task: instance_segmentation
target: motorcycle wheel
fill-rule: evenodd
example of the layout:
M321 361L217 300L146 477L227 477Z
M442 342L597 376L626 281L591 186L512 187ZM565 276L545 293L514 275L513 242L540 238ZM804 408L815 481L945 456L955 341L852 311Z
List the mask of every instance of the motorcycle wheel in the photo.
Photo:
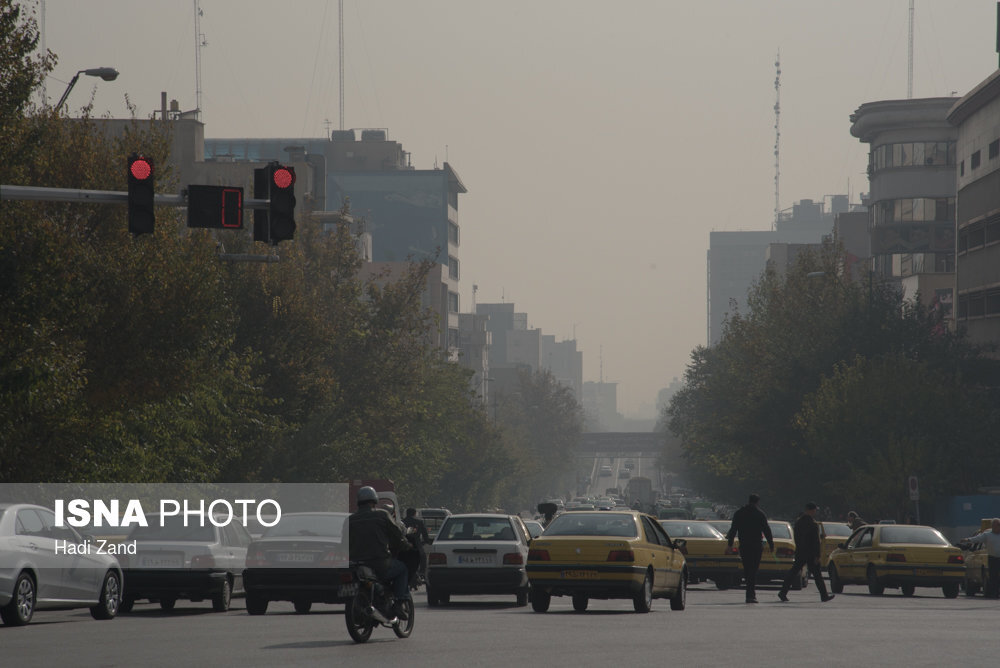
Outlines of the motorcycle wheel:
M402 638L408 638L412 631L414 624L414 608L412 599L407 599L399 603L407 615L407 620L394 625L393 629L397 637Z
M348 632L351 638L357 643L364 643L370 638L376 622L368 615L369 599L367 592L360 587L359 590L345 607L345 619Z

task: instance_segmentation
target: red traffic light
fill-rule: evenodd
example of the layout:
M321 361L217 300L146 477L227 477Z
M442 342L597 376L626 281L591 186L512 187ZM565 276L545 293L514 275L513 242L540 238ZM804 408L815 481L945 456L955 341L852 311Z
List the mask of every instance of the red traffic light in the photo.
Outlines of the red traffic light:
M294 172L286 167L278 167L273 172L272 176L273 184L278 188L283 190L293 186L295 179Z
M129 168L131 176L140 181L144 181L152 176L153 167L151 162L145 158L139 157L130 162Z

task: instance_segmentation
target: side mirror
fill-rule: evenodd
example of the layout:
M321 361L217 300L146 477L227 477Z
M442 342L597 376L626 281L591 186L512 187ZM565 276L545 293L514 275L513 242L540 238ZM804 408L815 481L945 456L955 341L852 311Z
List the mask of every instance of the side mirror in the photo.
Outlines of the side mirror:
M686 539L678 538L673 541L673 547L676 549L681 549L685 548L687 543Z
M840 549L846 549L846 543L842 542L840 543L838 543L837 547Z

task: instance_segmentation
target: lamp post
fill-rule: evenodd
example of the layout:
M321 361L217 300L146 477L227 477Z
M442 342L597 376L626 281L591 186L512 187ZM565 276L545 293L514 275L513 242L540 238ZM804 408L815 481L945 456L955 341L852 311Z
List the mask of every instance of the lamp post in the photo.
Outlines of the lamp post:
M55 107L57 111L62 107L71 91L77 82L81 73L90 76L99 77L106 81L113 81L120 75L116 69L108 67L101 67L82 70L77 72L70 81L64 93Z

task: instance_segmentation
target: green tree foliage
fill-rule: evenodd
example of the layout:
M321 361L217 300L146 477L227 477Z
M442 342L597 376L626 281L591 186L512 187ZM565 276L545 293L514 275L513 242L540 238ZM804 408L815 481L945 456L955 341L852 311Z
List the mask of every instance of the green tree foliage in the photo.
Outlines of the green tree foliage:
M583 426L583 412L570 389L558 383L549 371L534 372L519 371L517 389L498 397L497 420L503 427L505 449L517 474L506 496L508 505L519 508L533 508L541 498L554 494L561 495L567 490L575 491L576 483L575 457Z
M937 477L927 490L941 494L973 490L978 477L928 451L932 443L946 451L960 447L956 436L968 437L962 448L984 454L984 432L967 428L950 432L939 425L956 426L940 412L972 418L965 408L984 409L975 423L995 414L981 402L984 390L971 380L973 371L985 367L979 353L941 325L940 317L885 286L841 277L842 251L829 245L819 254L804 254L785 276L768 269L750 292L747 312L731 314L718 345L694 350L683 387L665 411L672 432L681 439L691 475L704 490L732 502L740 502L748 491L757 491L770 500L770 509L792 512L809 498L844 509L866 499L882 512L899 511L895 502L904 492L905 477L926 470ZM835 395L859 410L849 410L834 401ZM845 431L852 433L853 443L841 442ZM947 466L943 469L924 468L933 462ZM930 405L940 405L933 421Z

